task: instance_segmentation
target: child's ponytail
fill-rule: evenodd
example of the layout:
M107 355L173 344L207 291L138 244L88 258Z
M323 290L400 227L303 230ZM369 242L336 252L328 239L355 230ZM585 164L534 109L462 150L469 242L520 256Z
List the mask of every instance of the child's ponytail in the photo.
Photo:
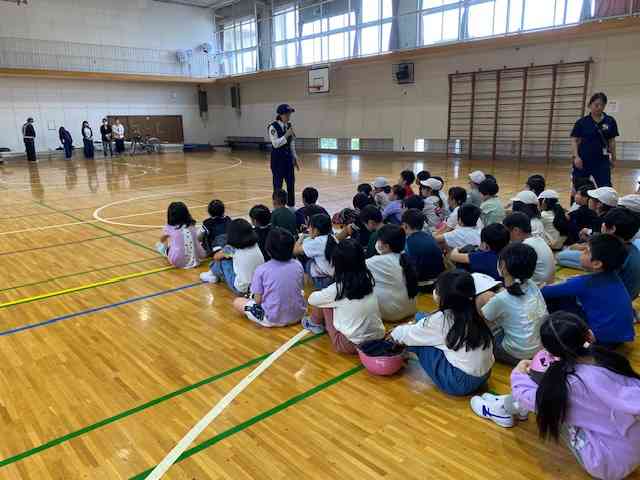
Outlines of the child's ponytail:
M506 287L507 292L512 295L519 297L525 295L521 285L529 280L533 275L535 271L537 260L537 253L532 247L524 243L512 243L503 249L499 257L499 264L501 269L505 270L513 280L512 284Z
M327 235L327 242L325 248L324 254L327 261L331 262L335 248L337 247L338 243L334 237L333 234L331 218L327 214L319 213L318 214L312 215L309 220L309 226L317 230L320 235Z
M327 261L331 262L333 257L333 254L335 250L338 245L338 243L334 236L330 233L327 237L327 242L325 248L324 255Z
M563 236L567 236L569 231L569 222L566 216L566 212L557 199L546 199L547 204L548 208L554 213L553 227Z
M557 441L559 437L560 426L565 420L568 407L568 377L575 374L575 360L560 359L549 366L544 375L539 385L536 396L536 407L537 415L536 419L540 437L546 439L550 437Z
M402 268L407 290L408 297L412 299L416 297L418 293L418 285L417 274L413 264L411 264L408 257L405 253L401 253L400 258L400 264Z

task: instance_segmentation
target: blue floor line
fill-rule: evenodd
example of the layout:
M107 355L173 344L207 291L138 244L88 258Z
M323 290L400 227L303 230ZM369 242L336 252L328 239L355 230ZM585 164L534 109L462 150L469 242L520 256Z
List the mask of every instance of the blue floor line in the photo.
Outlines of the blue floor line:
M118 307L124 305L157 297L177 292L206 284L203 282L198 282L179 287L161 291L143 296L135 297L126 300L89 309L61 316L35 323L28 324L0 332L0 336L7 336L28 330L38 328L71 319Z

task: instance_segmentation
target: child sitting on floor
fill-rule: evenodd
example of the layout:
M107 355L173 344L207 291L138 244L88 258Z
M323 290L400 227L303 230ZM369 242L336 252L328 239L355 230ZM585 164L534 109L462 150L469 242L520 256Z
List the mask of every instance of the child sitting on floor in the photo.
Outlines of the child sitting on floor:
M223 202L219 200L212 200L208 206L209 218L203 222L199 235L199 239L206 253L210 255L216 250L222 248L226 243L226 232L231 219L225 215L225 206Z
M395 185L392 189L391 193L389 196L390 203L384 209L382 213L384 223L390 223L398 225L400 224L403 210L403 202L405 198L406 192L405 188L401 185Z
M361 193L365 195L370 199L370 203L374 203L373 189L370 183L362 183L357 186L357 193Z
M372 275L366 266L363 249L354 239L347 239L338 244L333 255L333 266L335 270L335 282L323 290L312 293L307 301L313 307L311 318L303 318L302 326L314 333L320 333L326 329L334 349L339 353L356 354L358 345L370 341L384 339L385 329L381 319L378 301L374 293L374 281Z
M494 334L494 353L496 360L509 365L516 365L521 359L531 359L541 347L539 332L540 325L547 312L547 307L539 289L531 279L536 267L537 254L533 248L523 243L517 243L507 246L501 253L499 259L499 272L504 280L505 289L496 294L487 291L478 301L478 307Z
M360 222L369 233L369 237L365 253L366 258L370 258L378 254L375 247L379 230L383 226L382 215L381 211L375 205L369 205L362 209L359 216Z
M467 193L468 194L467 203L475 206L479 208L481 206L482 200L479 190L479 184L486 179L486 175L481 171L475 171L469 174L469 189Z
M255 271L251 284L252 299L238 298L234 301L234 308L252 321L264 327L279 327L299 323L305 315L307 306L302 294L304 286L304 273L301 263L293 259L294 237L287 231L278 227L269 232L266 247L272 259L259 266Z
M378 232L377 242L375 247L379 254L367 260L366 264L375 281L374 292L378 299L382 320L389 322L396 322L415 315L416 311L416 299L418 288L416 272L408 257L404 252L405 248L406 236L404 231L400 226L392 225L385 225Z
M640 250L631 241L638 232L640 228L640 218L631 211L625 208L618 207L611 210L603 217L602 232L614 235L624 243L627 251L627 258L624 264L618 273L628 292L633 302L640 294Z
M301 237L294 248L294 255L300 256L302 255L306 256L305 271L311 279L316 290L320 290L328 286L333 283L334 269L331 262L332 256L337 244L337 242L333 235L332 225L330 217L324 214L317 214L309 219L309 236L305 238Z
M443 185L441 181L433 177L421 182L419 193L424 201L424 211L427 227L432 231L437 230L441 225L444 219L444 205L439 195Z
M576 316L563 312L548 316L541 328L542 345L553 358L538 384L531 374L532 362L522 361L511 374L512 395L500 397L484 394L474 411L481 416L493 419L511 415L515 403L521 410L536 412L539 435L544 439L562 440L576 458L579 464L591 477L606 480L617 480L629 476L640 464L640 376L623 356L593 344L593 335L588 326Z
M510 243L510 232L502 223L494 223L483 228L481 232L481 244L479 249L468 253L463 252L457 248L452 251L449 257L451 261L473 273L482 273L488 275L498 281L503 281L497 270L498 258L503 249Z
M438 388L450 395L463 396L475 392L486 384L494 363L491 332L477 311L474 303L475 285L472 275L459 269L442 274L439 278L434 293L434 299L439 309L432 314L418 313L416 317L417 323L398 326L389 334L392 340L407 347L417 355L421 366Z
M581 252L581 264L584 269L594 273L570 278L563 283L544 287L542 293L551 311L563 310L575 313L585 319L594 333L598 344L614 347L621 343L633 341L635 337L634 326L634 315L629 294L617 272L624 264L627 254L625 246L621 240L610 234L598 234L589 241L586 248Z
M174 267L187 269L197 267L207 254L198 240L198 235L195 226L195 221L192 217L186 205L182 202L174 202L169 205L167 212L167 224L163 230L163 234L156 246L156 250L161 254L165 256Z
M405 190L405 198L409 198L415 194L413 190L412 186L416 178L414 172L410 170L403 170L400 175L399 185L401 185Z
M458 214L459 208L467 202L467 193L465 189L461 187L451 187L448 192L448 199L450 208L452 208L451 212L446 219L445 224L440 227L436 233L441 234L454 230L458 225Z
M515 197L511 199L512 203L512 213L521 212L529 217L531 225L531 235L534 237L538 237L544 239L544 226L542 222L539 207L539 203L537 195L533 191L525 190L518 193Z
M596 188L594 183L588 179L578 178L576 181L576 192L573 198L574 202L568 212L569 226L569 234L567 244L570 245L580 241L579 234L584 228L593 230L599 224L597 213L589 208L589 200L588 191Z
M481 217L482 226L487 226L496 223L501 223L505 217L505 210L499 198L498 199L499 186L494 180L486 178L484 181L479 184L478 189L480 193L482 201L480 207L482 212Z
M234 219L229 225L227 232L227 245L220 251L215 254L209 271L205 272L200 275L201 280L208 283L216 283L223 279L234 294L241 296L248 293L255 270L264 263L264 258L258 246L258 237L251 225L245 219Z
M329 214L322 206L317 205L317 201L319 197L319 193L317 189L312 187L306 187L302 192L303 207L299 208L295 213L296 221L297 226L299 231L302 231L305 226L306 226L307 220L311 215L307 214L307 210L312 206L316 207L321 209L321 213Z
M439 275L445 270L444 262L442 252L432 235L424 230L424 215L422 211L413 209L406 210L402 217L402 227L406 234L406 239L405 252L416 271L419 289L421 291L430 291Z
M389 196L391 192L391 187L389 184L387 179L383 177L377 177L374 181L373 185L374 189L374 200L379 209L383 209L390 203Z
M297 227L295 214L287 205L287 192L281 189L274 191L272 198L273 202L273 209L271 215L271 224L273 228L278 227L284 228L284 229L289 231L294 237L297 237Z
M268 235L272 228L270 223L271 219L271 213L268 207L264 205L254 205L249 212L250 219L258 238L258 245L263 255L265 261L271 260L266 248L266 240Z
M531 191L538 197L546 188L546 181L543 175L537 174L529 176L525 184L525 189Z
M466 204L458 209L458 226L452 231L442 234L436 235L435 238L441 248L446 251L467 246L479 246L481 242L480 230L477 226L481 213L481 209L470 204Z
M559 196L555 190L545 190L539 196L542 223L544 228L544 235L543 237L552 250L561 250L568 237L569 227L569 222L567 218L566 213L559 201Z

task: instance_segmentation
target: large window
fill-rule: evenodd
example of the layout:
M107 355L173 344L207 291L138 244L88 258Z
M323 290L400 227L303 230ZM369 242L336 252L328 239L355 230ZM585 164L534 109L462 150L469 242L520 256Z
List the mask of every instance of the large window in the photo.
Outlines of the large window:
M229 74L244 73L256 71L257 67L257 29L256 20L252 18L250 19L240 20L226 25L222 33L223 61L225 73Z
M291 5L275 11L273 18L273 39L274 43L273 50L273 64L275 68L288 67L299 64L298 55L298 12L295 6Z
M360 36L359 43L359 55L369 55L390 51L390 43L392 20L393 13L392 6L392 0L362 0L361 9L361 19L359 32Z

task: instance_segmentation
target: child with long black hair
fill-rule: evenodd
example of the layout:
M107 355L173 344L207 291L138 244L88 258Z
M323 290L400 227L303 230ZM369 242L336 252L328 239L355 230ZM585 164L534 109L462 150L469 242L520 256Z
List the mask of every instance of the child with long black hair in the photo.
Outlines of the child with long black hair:
M167 212L167 224L164 228L160 240L156 245L156 250L167 258L172 265L178 268L194 268L198 266L201 260L206 257L206 253L198 240L198 235L195 225L195 221L192 217L186 205L182 202L172 202L169 206Z
M513 243L503 249L499 256L498 268L500 275L504 280L505 289L497 294L487 292L478 303L482 314L495 334L494 353L498 361L514 366L522 359L531 359L540 349L539 326L547 312L547 308L539 288L531 279L535 271L537 259L537 254L531 246L523 243Z
M562 440L575 456L582 468L592 477L605 480L615 480L627 477L640 465L640 375L634 371L628 360L619 354L594 345L594 337L587 324L574 314L558 312L547 317L541 327L541 337L543 346L553 358L538 384L531 375L531 361L522 361L511 374L512 399L507 397L487 398L485 409L497 411L506 402L502 411L509 413L511 403L516 403L521 408L537 413L537 424L540 436L544 439Z
M305 255L308 259L305 264L305 271L312 280L315 289L319 290L324 288L333 283L334 268L331 262L333 253L337 245L337 242L333 235L333 229L331 219L327 214L317 214L310 217L308 227L309 233L309 237L300 239L293 250L295 255Z
M227 231L227 245L221 250L216 253L210 266L210 271L202 273L200 277L202 281L209 283L216 283L223 278L230 289L237 295L241 296L248 293L255 270L265 262L258 244L258 236L249 222L243 219L234 219L229 224Z
M324 289L311 294L307 302L313 307L311 318L305 317L302 322L303 327L315 333L320 333L326 329L335 350L340 353L357 354L357 346L363 343L384 338L385 330L381 317L377 298L374 293L374 278L366 266L364 251L361 245L354 239L346 239L339 243L333 252L332 261L335 272L335 282Z
M541 213L541 218L544 229L544 239L552 250L561 250L567 239L569 232L569 222L566 213L559 200L559 196L557 192L553 190L545 190L538 196Z
M375 283L374 292L378 300L382 319L391 322L396 322L416 314L416 298L418 291L417 274L407 255L404 253L406 240L406 234L400 226L392 225L386 225L379 229L376 245L377 255L367 260L366 264L374 279Z
M434 293L434 299L439 309L432 314L418 313L416 317L416 323L397 326L389 336L397 343L408 346L412 352L417 355L422 367L439 389L450 395L463 396L476 391L484 385L489 377L494 363L491 332L476 310L474 299L476 291L473 277L467 271L456 270L443 273L439 278Z

